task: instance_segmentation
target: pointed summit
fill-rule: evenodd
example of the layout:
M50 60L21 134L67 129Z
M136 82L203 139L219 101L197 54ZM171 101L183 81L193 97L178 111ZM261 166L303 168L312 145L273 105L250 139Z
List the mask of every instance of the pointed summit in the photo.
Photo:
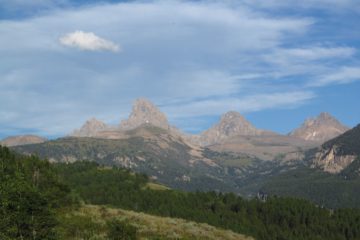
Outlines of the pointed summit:
M301 138L305 140L320 142L324 142L340 135L349 129L328 113L322 111L317 117L308 119L298 128L289 133L290 136Z
M233 111L229 111L221 116L221 118L219 122L209 129L202 133L200 137L200 141L202 145L209 145L213 144L218 143L230 137L239 135L246 136L254 136L261 135L267 131L260 130L255 127L243 117L240 113Z
M99 132L107 129L108 127L105 123L95 118L90 118L92 119L87 120L85 124L78 130L75 130L71 135L71 136L80 137L94 137Z
M128 119L121 121L120 125L120 129L127 130L133 129L145 124L148 124L165 129L169 129L170 127L166 115L159 110L153 103L148 100L143 98L139 98L134 102L133 106L132 111Z

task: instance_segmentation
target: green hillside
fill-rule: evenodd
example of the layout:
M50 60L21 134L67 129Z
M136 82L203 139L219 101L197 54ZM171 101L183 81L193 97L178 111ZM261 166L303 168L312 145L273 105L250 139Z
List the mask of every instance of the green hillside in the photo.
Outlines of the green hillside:
M314 239L341 240L360 239L360 209L340 209L332 211L314 205L307 201L298 199L273 197L263 200L254 199L246 200L231 193L225 194L213 192L186 192L161 188L160 190L149 187L149 181L146 175L134 173L126 169L115 167L111 168L101 166L93 162L84 162L51 164L36 157L19 155L13 153L6 148L0 148L1 181L0 186L1 199L0 206L0 225L1 239L117 239L122 235L129 239L172 239L166 229L172 224L176 235L175 239L194 239L193 235L205 240L207 235L226 234L221 230L188 222L205 223L214 227L226 229L258 239ZM149 216L141 219L141 214L125 211L130 210L168 218L164 219ZM165 223L159 225L155 228L149 227L149 218ZM106 205L116 209L89 206L84 204ZM203 233L196 233L197 229ZM230 232L230 236L237 236ZM210 231L206 233L204 228Z
M319 205L331 208L342 208L340 207L358 208L360 201L360 180L359 175L355 176L350 166L340 174L336 175L324 172L320 170L304 167L289 171L273 177L269 179L264 184L261 190L265 193L272 195L295 197L302 198L310 200ZM345 173L349 170L349 174ZM358 162L360 161L358 160L353 163Z
M214 227L207 224L199 223L176 218L162 217L115 208L111 208L103 206L91 205L83 205L82 207L70 213L61 216L61 220L62 224L57 227L58 232L60 232L63 239L74 239L79 240L88 238L102 240L109 239L110 233L121 239L138 239L161 240L169 239L192 240L216 240L220 239L225 240L249 240L254 239L240 234ZM128 238L121 238L122 232L126 232Z
M358 155L359 157L355 160L338 174L332 174L325 172L320 169L314 169L304 166L271 177L264 182L261 190L266 193L272 195L298 197L310 200L321 206L325 206L329 208L351 207L355 208L359 207L360 199L360 124L358 126L331 140L325 143L318 149L312 149L307 154L307 160L310 166L318 150L319 151L327 152L336 145L336 155Z
M124 209L143 212L150 214L174 218L180 218L205 223L255 237L257 239L357 239L343 234L350 229L358 237L357 227L353 230L353 226L360 226L360 210L337 210L333 212L316 206L306 201L292 198L269 198L264 202L260 200L246 200L233 194L223 194L212 192L186 192L171 190L152 190L145 187L147 183L145 175L133 174L124 169L114 168L104 168L93 163L78 162L71 164L57 164L56 168L59 174L80 196L88 204L107 205Z

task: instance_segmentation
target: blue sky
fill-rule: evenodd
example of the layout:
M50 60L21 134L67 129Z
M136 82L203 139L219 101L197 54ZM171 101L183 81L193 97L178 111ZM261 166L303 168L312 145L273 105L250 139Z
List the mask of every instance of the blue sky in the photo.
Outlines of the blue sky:
M0 0L0 138L10 135L25 134L37 134L50 137L62 136L81 126L88 118L95 117L109 124L117 124L128 116L133 100L139 97L149 98L165 112L172 124L187 132L197 133L213 125L224 112L231 110L239 111L257 127L286 133L297 127L307 118L326 110L351 128L360 122L359 98L360 86L360 3L356 0L305 0L300 3L285 0L193 1L130 1L10 0Z

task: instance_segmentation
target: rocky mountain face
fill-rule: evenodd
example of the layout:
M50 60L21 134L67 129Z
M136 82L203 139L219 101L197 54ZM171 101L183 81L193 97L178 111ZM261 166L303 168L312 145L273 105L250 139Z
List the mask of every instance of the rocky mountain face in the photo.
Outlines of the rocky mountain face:
M22 135L20 136L14 136L8 137L0 141L0 145L2 145L10 147L15 146L33 144L46 142L47 140L48 139L33 135Z
M331 140L325 143L314 152L311 158L311 163L312 167L317 167L327 172L334 173L339 173L347 167L356 159L360 156L360 124L358 126Z
M164 129L171 129L167 119L166 115L159 110L155 105L146 99L141 98L137 99L133 105L132 111L128 119L121 121L120 126L120 130L127 130L134 129L142 125L150 125L158 127Z
M203 146L207 146L222 142L227 139L234 136L257 136L269 134L270 132L258 129L249 122L241 115L237 112L233 111L230 111L221 116L221 118L219 122L209 129L205 131L198 136L197 137L193 137L192 141L199 144Z
M88 120L80 129L76 130L71 134L69 135L76 137L93 137L97 136L98 133L105 130L109 128L106 124L101 121L100 121L95 118L91 118L93 119Z
M311 140L307 140L291 136L285 136L266 130L258 129L237 112L231 111L222 116L219 122L209 129L199 135L185 136L189 141L195 144L209 148L214 151L223 152L242 153L263 160L281 160L286 161L297 160L303 160L305 151L311 148L317 147L320 144Z
M75 137L61 138L43 143L14 147L15 151L25 154L31 154L35 153L42 158L46 158L53 162L71 162L88 160L95 161L106 166L122 166L138 172L145 173L153 179L172 188L194 191L198 190L209 191L237 192L246 195L256 194L262 181L266 178L288 168L288 164L283 165L273 161L264 162L256 158L242 154L221 153L189 144L180 136L174 135L170 131L150 125L142 125L135 129L124 131L124 138L118 139L113 139L86 137Z
M89 120L79 129L74 131L70 136L75 137L92 137L108 139L125 139L129 137L129 131L139 128L142 129L146 129L141 127L145 126L161 128L161 129L168 130L176 135L181 135L181 132L174 127L171 127L168 122L166 115L159 110L155 105L148 100L143 98L140 98L135 101L133 105L132 111L128 119L122 120L119 126L109 126L102 122L94 118ZM145 138L148 134L148 131L139 131L138 134L143 133Z
M327 113L322 113L315 118L311 118L306 120L302 125L302 126L288 134L294 137L300 138L305 140L321 142L322 143L333 138L338 136L350 129L343 125L336 119Z

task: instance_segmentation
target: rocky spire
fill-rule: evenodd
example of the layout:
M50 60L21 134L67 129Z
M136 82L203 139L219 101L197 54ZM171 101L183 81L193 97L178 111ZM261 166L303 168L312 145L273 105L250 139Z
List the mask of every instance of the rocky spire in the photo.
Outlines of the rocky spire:
M328 113L322 111L317 117L308 119L298 128L292 131L289 135L307 140L320 142L324 142L340 135L349 129L345 126L341 124L338 120L333 117Z
M94 137L99 132L108 129L108 127L104 122L100 121L95 118L90 118L92 119L87 120L85 124L78 130L75 130L71 135L71 136L80 137Z
M139 98L134 102L133 106L132 111L128 119L121 121L120 125L120 129L124 130L128 130L136 128L142 125L147 124L151 125L165 129L169 129L170 127L166 115L159 110L153 103L148 100L143 98Z

